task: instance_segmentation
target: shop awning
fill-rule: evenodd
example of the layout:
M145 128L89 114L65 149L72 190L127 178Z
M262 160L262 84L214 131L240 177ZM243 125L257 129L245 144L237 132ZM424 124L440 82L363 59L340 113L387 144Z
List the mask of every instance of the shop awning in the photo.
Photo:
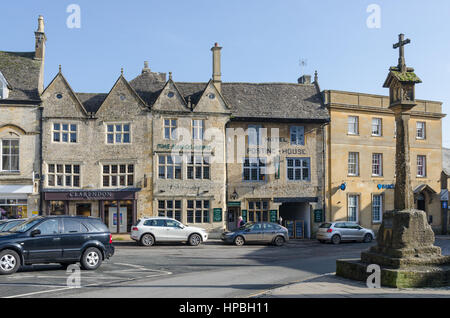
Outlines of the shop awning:
M314 202L318 202L318 197L282 197L278 198L274 198L274 202L277 203L303 203Z
M33 186L31 185L0 185L0 194L21 194L25 193L25 194L29 193L33 193Z

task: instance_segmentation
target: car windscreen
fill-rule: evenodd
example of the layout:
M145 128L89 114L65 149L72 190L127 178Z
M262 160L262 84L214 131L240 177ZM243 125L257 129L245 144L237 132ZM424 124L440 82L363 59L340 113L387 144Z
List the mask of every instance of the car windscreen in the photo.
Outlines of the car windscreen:
M43 218L41 217L36 217L38 218L33 218L26 221L10 229L8 232L19 233L23 233L27 231L35 225L39 223L40 223Z
M24 220L14 220L16 221L11 221L6 223L0 230L0 231L5 232L7 232L14 227L26 221Z
M320 225L320 228L330 228L332 224L333 223L324 223Z

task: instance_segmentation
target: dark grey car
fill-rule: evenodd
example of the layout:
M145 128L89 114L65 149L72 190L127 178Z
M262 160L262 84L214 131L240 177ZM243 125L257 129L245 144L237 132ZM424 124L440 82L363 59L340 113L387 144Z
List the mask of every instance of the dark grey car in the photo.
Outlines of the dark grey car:
M275 223L263 222L256 223L248 223L234 232L226 232L222 234L222 240L227 243L233 243L238 246L242 246L246 243L271 243L277 246L282 246L285 242L289 240L288 231L285 227Z

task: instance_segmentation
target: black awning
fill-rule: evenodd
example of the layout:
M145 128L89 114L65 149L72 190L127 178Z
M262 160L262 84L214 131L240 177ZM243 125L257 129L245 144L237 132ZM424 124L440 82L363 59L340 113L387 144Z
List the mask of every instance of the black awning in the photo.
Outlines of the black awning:
M274 198L274 202L277 203L303 203L314 202L318 202L318 197L287 197L283 198Z

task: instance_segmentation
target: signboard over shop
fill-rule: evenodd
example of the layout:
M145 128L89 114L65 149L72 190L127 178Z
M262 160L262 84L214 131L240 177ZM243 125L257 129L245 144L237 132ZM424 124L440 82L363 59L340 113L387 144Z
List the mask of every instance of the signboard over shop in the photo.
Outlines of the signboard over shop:
M44 200L66 201L77 200L132 200L136 199L135 196L136 191L100 191L83 191L51 192L44 192Z

